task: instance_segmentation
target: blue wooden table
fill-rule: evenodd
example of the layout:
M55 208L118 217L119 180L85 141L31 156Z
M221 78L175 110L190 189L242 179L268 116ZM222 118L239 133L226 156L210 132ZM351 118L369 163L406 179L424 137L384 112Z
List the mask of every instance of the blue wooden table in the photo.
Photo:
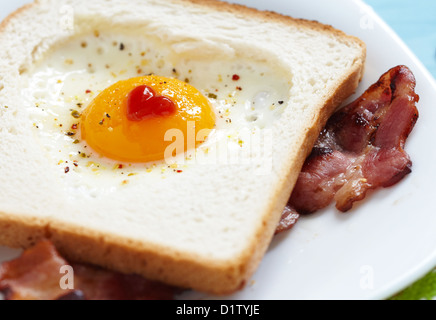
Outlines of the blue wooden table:
M364 0L367 4L371 6L378 15L396 32L427 68L436 79L436 0Z

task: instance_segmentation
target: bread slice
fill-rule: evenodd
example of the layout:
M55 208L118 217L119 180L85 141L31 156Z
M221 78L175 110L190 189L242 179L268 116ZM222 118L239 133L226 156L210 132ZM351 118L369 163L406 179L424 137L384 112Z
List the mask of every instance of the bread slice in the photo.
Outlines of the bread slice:
M243 288L258 266L267 249L305 158L330 114L355 90L362 76L365 58L365 45L358 39L318 22L295 19L270 12L262 12L242 6L211 0L94 0L38 0L10 15L0 26L0 150L0 245L26 248L43 238L49 238L68 259L91 263L127 273L135 273L171 284L215 294L227 294ZM114 43L120 51L133 37L140 47L142 40L163 49L175 70L194 63L227 65L252 64L267 70L285 85L286 100L280 101L281 113L264 127L272 138L268 159L248 156L250 162L222 163L211 165L188 164L177 174L170 173L163 179L151 179L144 172L124 186L109 187L113 181L109 173L102 187L93 186L93 177L82 183L88 169L68 168L50 153L33 115L39 103L49 96L56 84L41 83L38 98L27 96L37 68L52 63L53 53L84 37L88 39L84 46L114 33L119 41ZM260 173L255 170L263 166L266 160L268 170ZM201 87L203 82L192 77L191 82ZM95 70L85 70L85 77L92 77ZM62 97L62 106L69 105Z

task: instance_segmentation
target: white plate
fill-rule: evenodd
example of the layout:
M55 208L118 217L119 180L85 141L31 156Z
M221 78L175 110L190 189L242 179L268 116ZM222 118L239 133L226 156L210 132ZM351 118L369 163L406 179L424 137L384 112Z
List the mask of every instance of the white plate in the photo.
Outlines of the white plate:
M407 65L415 74L417 82L416 90L421 98L418 106L420 118L405 147L413 161L413 172L400 183L392 188L376 191L365 201L347 214L338 213L333 207L308 217L303 217L292 231L276 237L257 272L245 290L225 298L234 299L385 299L415 281L436 265L436 203L433 199L433 182L436 177L436 149L432 146L436 131L436 83L425 68L390 28L367 6L359 0L267 0L237 0L236 2L297 17L315 20L332 25L362 39L367 44L368 56L365 76L354 98L359 95L383 73L390 68L399 64ZM28 0L16 0L0 3L0 19ZM16 256L18 251L0 248L0 261ZM190 292L185 298L213 298Z

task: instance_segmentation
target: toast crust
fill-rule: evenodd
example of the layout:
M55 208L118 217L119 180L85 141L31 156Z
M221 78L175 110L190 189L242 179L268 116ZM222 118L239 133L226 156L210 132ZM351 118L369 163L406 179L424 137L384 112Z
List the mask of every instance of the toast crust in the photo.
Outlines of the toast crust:
M215 0L175 0L195 6L205 6L217 11L225 11L262 20L268 20L284 24L291 24L327 33L333 33L347 41L357 43L362 49L362 56L357 58L349 73L339 80L335 91L328 93L328 98L312 121L313 125L308 129L294 167L282 173L282 178L274 191L269 203L267 212L259 223L255 237L250 247L235 260L224 263L205 261L194 256L181 254L168 248L161 248L136 242L109 234L101 234L73 226L31 217L23 214L11 214L0 212L0 244L16 248L27 248L44 238L52 241L61 254L71 261L90 263L125 273L135 273L151 279L182 287L220 295L232 293L244 287L257 268L269 245L300 170L327 119L340 104L355 91L363 75L365 58L365 44L357 38L348 35L330 26L313 21L292 18L273 12L260 11L240 5L226 3ZM42 3L37 0L33 3L25 6L13 13L0 24L0 33L5 31L6 26L14 19L20 19L22 13Z

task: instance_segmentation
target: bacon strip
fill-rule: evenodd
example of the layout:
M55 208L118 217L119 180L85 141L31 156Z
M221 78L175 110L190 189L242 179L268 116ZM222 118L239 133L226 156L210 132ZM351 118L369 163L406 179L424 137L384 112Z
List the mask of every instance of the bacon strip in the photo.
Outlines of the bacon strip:
M407 138L412 130L418 118L418 111L416 107L419 97L414 91L415 87L415 79L411 71L406 66L397 66L388 71L359 98L333 115L320 135L310 155L307 159L289 201L288 206L300 213L310 213L327 206L334 200L338 210L345 212L351 209L354 202L364 199L369 190L394 185L411 172L412 163L408 155L403 149Z
M279 224L275 232L275 236L276 235L287 230L290 230L297 222L300 216L293 208L288 205L287 205L283 211Z
M0 290L7 300L134 300L172 300L179 289L148 280L136 275L125 275L91 266L79 264L70 264L60 256L50 241L46 240L40 242L30 249L24 251L20 257L12 261L3 263L0 267ZM68 273L60 271L63 266L71 266L73 271L74 289L62 289L61 283L68 284L61 278Z

